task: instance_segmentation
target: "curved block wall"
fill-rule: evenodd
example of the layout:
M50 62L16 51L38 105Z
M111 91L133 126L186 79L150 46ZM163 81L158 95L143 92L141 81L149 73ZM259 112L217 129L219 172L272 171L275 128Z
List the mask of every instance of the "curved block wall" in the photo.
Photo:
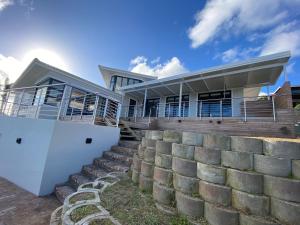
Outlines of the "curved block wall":
M187 132L167 131L147 131L139 150L139 154L134 158L133 173L133 180L140 183L141 190L153 191L153 195L159 209L165 209L166 212L174 212L175 206L178 212L192 218L204 217L212 225L277 225L281 224L296 225L300 224L300 143L284 141L265 140L236 136L232 137L213 134L203 134Z

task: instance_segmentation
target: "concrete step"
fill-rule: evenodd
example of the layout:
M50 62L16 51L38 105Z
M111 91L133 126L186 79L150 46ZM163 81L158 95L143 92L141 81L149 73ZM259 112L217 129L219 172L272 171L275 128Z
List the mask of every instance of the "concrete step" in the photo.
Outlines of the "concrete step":
M98 166L99 167L103 168L108 171L111 172L128 172L130 167L122 163L117 161L112 161L107 159L101 158L99 158L94 160L94 165Z
M84 166L83 166L82 170L82 174L83 174L93 180L95 180L95 179L106 175L108 172L102 168L100 168L94 165L86 165Z
M74 174L69 177L69 182L73 189L74 188L76 191L78 187L79 186L83 184L86 183L93 181L94 180L92 180L88 177L83 174L79 173L80 174Z
M63 203L66 197L75 192L75 191L72 187L67 184L64 185L55 187L55 194L58 200L62 203Z
M125 135L121 133L120 139L123 140L136 140L135 136L129 135Z
M135 152L136 154L137 150L138 149L135 149L127 147L116 146L112 146L111 151L116 153L126 155L132 157Z
M130 166L132 162L133 159L127 155L125 154L121 154L111 151L107 151L103 153L103 158L113 161L121 161L119 162L126 164L124 165Z
M142 142L138 141L130 141L120 140L118 144L119 144L120 147L125 147L129 148L138 149L138 145Z

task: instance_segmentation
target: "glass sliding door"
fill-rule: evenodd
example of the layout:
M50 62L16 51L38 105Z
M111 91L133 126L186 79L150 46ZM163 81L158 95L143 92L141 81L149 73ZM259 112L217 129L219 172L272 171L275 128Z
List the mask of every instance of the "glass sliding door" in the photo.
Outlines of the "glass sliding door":
M145 117L149 116L150 114L150 117L156 117L158 114L160 99L158 98L154 98L156 99L147 99L146 102Z
M179 96L171 96L166 98L165 117L178 117L179 115ZM189 111L189 95L182 95L181 109L180 116L183 117L188 117Z
M134 117L136 104L136 101L132 99L130 99L128 111L128 117Z
M198 96L198 109L197 116L200 117L231 117L232 115L231 95L231 91L220 91L218 92L204 93L200 93Z

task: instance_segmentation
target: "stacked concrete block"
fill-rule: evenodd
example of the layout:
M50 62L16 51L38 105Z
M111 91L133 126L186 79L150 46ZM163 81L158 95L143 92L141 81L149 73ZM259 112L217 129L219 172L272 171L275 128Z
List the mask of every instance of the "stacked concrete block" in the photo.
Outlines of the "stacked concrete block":
M141 143L138 147L138 152L134 154L133 158L132 169L132 181L136 184L140 183L139 182L139 180L141 169L141 163L143 159L144 155L144 152L146 148L146 139L147 138L143 137ZM146 132L148 136L148 131L146 131Z
M176 212L175 203L175 192L173 186L173 182L172 159L172 142L181 142L181 134L177 132L169 131L165 131L161 134L163 135L162 140L157 140L156 145L156 151L154 173L153 196L156 203L157 208L169 214L173 214Z
M258 138L240 137L231 137L214 134L200 134L188 132L165 131L161 132L146 133L147 138L143 139L141 150L138 155L141 161L134 166L134 171L140 169L140 185L141 189L153 188L153 195L158 208L173 214L175 205L178 212L190 218L198 218L204 216L210 225L277 225L281 224L290 225L300 225L300 143L284 141L263 140Z
M203 146L203 135L195 133L187 132L182 132L182 144L176 143L172 143L172 153L173 159L172 163L173 177L173 184L176 191L176 204L178 212L192 219L203 217L204 213L204 201L200 197L198 192L199 186L199 180L197 177L197 163L194 158L195 152L195 146Z
M141 170L139 178L139 186L140 190L148 192L152 192L153 188L154 167L156 150L156 144L157 140L161 140L163 136L162 137L163 132L159 131L146 131L145 137L145 148L143 152L143 158L141 162Z

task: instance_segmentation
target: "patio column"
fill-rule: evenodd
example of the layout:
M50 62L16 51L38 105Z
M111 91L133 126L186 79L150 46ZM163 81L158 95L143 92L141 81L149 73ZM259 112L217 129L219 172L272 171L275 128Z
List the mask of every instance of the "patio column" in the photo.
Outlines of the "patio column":
M145 89L144 99L143 110L143 117L145 117L146 106L147 94L147 89Z
M179 100L179 110L178 115L179 113L178 117L181 117L181 113L182 103L182 84L183 84L181 81L180 85Z

